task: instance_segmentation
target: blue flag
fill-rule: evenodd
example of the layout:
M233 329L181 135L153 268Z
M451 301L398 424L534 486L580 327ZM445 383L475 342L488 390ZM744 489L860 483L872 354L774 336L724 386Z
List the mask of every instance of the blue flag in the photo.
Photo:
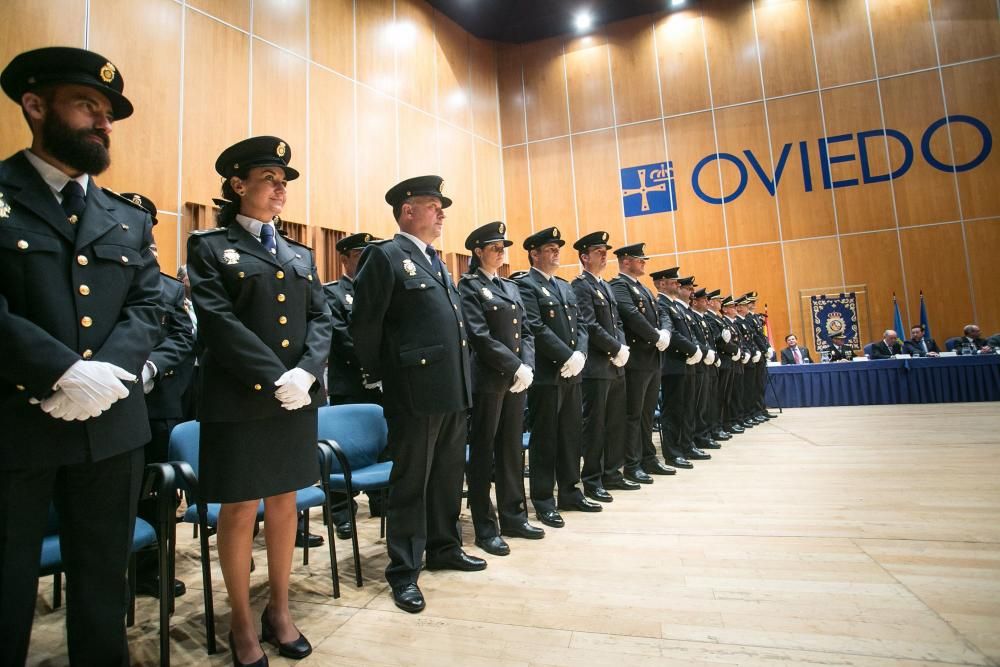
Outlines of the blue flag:
M899 307L895 293L893 293L894 315L894 324L893 328L895 329L898 336L903 337L905 336L905 331L903 328L903 324Z
M924 330L924 336L929 339L932 338L926 306L922 290L920 293L920 323Z

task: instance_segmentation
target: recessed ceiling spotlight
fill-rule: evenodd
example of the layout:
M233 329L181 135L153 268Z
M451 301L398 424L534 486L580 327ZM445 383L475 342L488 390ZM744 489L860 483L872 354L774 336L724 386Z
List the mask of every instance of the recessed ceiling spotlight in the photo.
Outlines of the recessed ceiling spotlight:
M587 10L582 10L576 14L574 18L574 23L576 30L582 32L590 29L593 24L593 15Z
M686 0L670 0L670 6L673 8L677 8L682 6L686 4Z

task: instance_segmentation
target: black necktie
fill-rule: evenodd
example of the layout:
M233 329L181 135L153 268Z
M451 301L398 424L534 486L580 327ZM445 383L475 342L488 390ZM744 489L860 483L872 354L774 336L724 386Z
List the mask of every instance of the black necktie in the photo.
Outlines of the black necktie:
M83 188L80 183L74 180L70 180L61 191L62 199L61 205L67 216L70 223L74 224L81 218L86 206Z
M425 251L429 259L433 271L437 273L438 277L443 277L443 272L440 260L436 250L430 245L428 245Z
M273 225L265 224L261 227L260 234L260 240L262 244L267 250L273 254L276 254L276 244L274 235L275 231Z
M492 281L502 294L504 291L500 280L499 277L495 277L491 279L493 280Z

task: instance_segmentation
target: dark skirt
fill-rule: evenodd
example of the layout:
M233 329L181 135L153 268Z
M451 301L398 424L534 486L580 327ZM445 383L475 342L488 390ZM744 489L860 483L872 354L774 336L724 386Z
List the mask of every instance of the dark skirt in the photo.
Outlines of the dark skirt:
M317 411L313 409L301 409L274 417L236 422L201 422L200 430L199 487L206 502L228 503L259 499L305 488L316 483L320 476L317 452Z

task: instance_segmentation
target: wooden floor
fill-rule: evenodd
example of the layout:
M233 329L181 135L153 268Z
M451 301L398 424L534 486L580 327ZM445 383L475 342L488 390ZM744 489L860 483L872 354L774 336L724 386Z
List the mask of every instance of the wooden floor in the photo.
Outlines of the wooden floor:
M292 585L293 615L316 649L301 665L801 665L1000 665L1000 405L995 404L797 409L730 442L711 460L637 492L615 492L615 501L599 515L566 514L566 528L549 530L542 541L511 540L512 555L490 559L485 573L425 572L419 580L429 604L420 616L396 610L381 575L387 559L375 518L361 521L365 587L350 584L350 542L338 541L344 596L333 601L325 548L313 552L310 567L295 566ZM171 633L174 665L231 665L224 638L229 628L221 571L213 572L221 652L209 660L205 655L196 543L182 526L177 567L190 592L178 602ZM64 611L50 609L51 582L42 584L29 664L62 665ZM136 664L156 664L157 650L156 601L142 597L129 637ZM265 552L258 538L253 593L261 609L266 598ZM470 553L483 555L474 545L467 510L462 519ZM269 649L272 665L289 664Z

